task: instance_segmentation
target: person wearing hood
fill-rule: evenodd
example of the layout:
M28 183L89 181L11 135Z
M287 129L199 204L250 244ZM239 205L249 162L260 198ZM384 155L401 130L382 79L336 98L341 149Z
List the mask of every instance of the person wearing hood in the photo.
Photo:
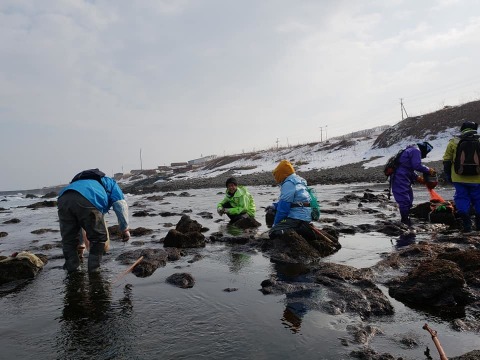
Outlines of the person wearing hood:
M465 121L461 126L459 135L450 139L443 157L445 180L453 184L455 190L454 201L457 213L462 220L464 233L472 231L472 224L470 214L471 205L473 205L475 212L475 220L476 230L480 232L480 148L479 135L477 134L478 124L471 121Z
M221 215L225 214L229 217L231 224L243 218L248 217L255 218L256 206L253 197L249 192L246 187L238 184L236 178L231 177L226 180L226 194L223 200L217 204L217 213Z
M425 158L429 152L433 149L433 146L427 142L421 142L407 147L402 153L399 158L397 167L394 173L390 178L392 193L399 208L401 218L401 222L408 226L412 226L409 214L411 207L412 209L414 199L412 186L415 182L424 183L423 177L417 175L416 171L424 174L435 175L436 173L435 169L426 166L422 164L421 160Z
M270 239L276 238L289 231L295 231L301 235L304 235L312 231L309 225L312 220L310 202L311 198L307 189L307 184L306 180L296 174L292 164L287 160L282 160L273 171L273 175L277 184L280 185L280 195L277 203L272 205L275 209L275 215L272 227L269 232Z

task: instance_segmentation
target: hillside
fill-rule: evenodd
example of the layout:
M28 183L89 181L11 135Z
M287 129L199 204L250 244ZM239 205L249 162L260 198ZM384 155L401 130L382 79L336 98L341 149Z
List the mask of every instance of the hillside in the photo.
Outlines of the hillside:
M446 107L440 110L419 116L410 117L392 126L385 126L359 131L325 141L227 156L218 157L193 170L168 176L162 175L136 175L126 174L118 181L121 187L128 193L182 190L192 188L224 187L225 178L235 176L243 185L275 185L271 172L282 158L292 162L298 174L306 178L310 184L324 184L366 182L385 182L383 167L388 158L407 145L426 140L435 147L424 161L426 165L441 171L443 154L449 139L457 133L464 119L480 122L480 100L453 107ZM28 191L32 193L43 194L52 191L58 191L59 186Z

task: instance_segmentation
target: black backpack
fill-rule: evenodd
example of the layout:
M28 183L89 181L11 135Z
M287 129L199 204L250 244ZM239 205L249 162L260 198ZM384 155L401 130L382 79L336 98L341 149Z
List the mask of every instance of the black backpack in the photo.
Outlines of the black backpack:
M456 174L460 175L471 176L480 175L480 143L478 135L474 135L461 138L457 146L454 162L454 170Z
M95 169L91 169L85 170L81 172L74 176L70 183L72 183L79 180L84 180L89 179L98 181L103 187L105 187L104 186L101 180L105 175L105 173L104 173L97 168Z
M387 162L384 167L384 174L387 178L393 175L399 164L399 159L401 155L405 149L402 149L395 155L389 158Z

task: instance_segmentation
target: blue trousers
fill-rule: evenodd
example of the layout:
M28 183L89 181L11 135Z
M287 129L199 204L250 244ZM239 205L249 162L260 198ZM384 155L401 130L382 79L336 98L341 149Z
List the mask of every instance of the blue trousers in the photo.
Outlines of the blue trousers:
M480 184L474 183L464 183L454 182L453 184L455 188L454 202L458 213L469 214L470 208L473 203L476 214L480 214Z

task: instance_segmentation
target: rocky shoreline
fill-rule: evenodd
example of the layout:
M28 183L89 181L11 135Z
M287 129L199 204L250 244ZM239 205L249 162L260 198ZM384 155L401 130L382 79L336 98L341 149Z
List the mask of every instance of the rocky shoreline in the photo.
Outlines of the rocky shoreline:
M172 180L156 183L161 178L158 176L153 176L128 185L121 186L125 193L137 194L158 192L177 191L181 190L224 187L226 178L234 176L241 185L249 186L268 185L275 186L275 182L270 172L263 172L245 175L237 175L235 170L229 170L220 175L209 178L191 178L183 180ZM334 168L304 171L299 171L296 173L306 179L309 185L326 185L356 183L383 183L388 184L383 173L383 165L365 169L363 165L365 161ZM424 162L425 165L436 169L440 174L443 168L441 160L433 162Z

